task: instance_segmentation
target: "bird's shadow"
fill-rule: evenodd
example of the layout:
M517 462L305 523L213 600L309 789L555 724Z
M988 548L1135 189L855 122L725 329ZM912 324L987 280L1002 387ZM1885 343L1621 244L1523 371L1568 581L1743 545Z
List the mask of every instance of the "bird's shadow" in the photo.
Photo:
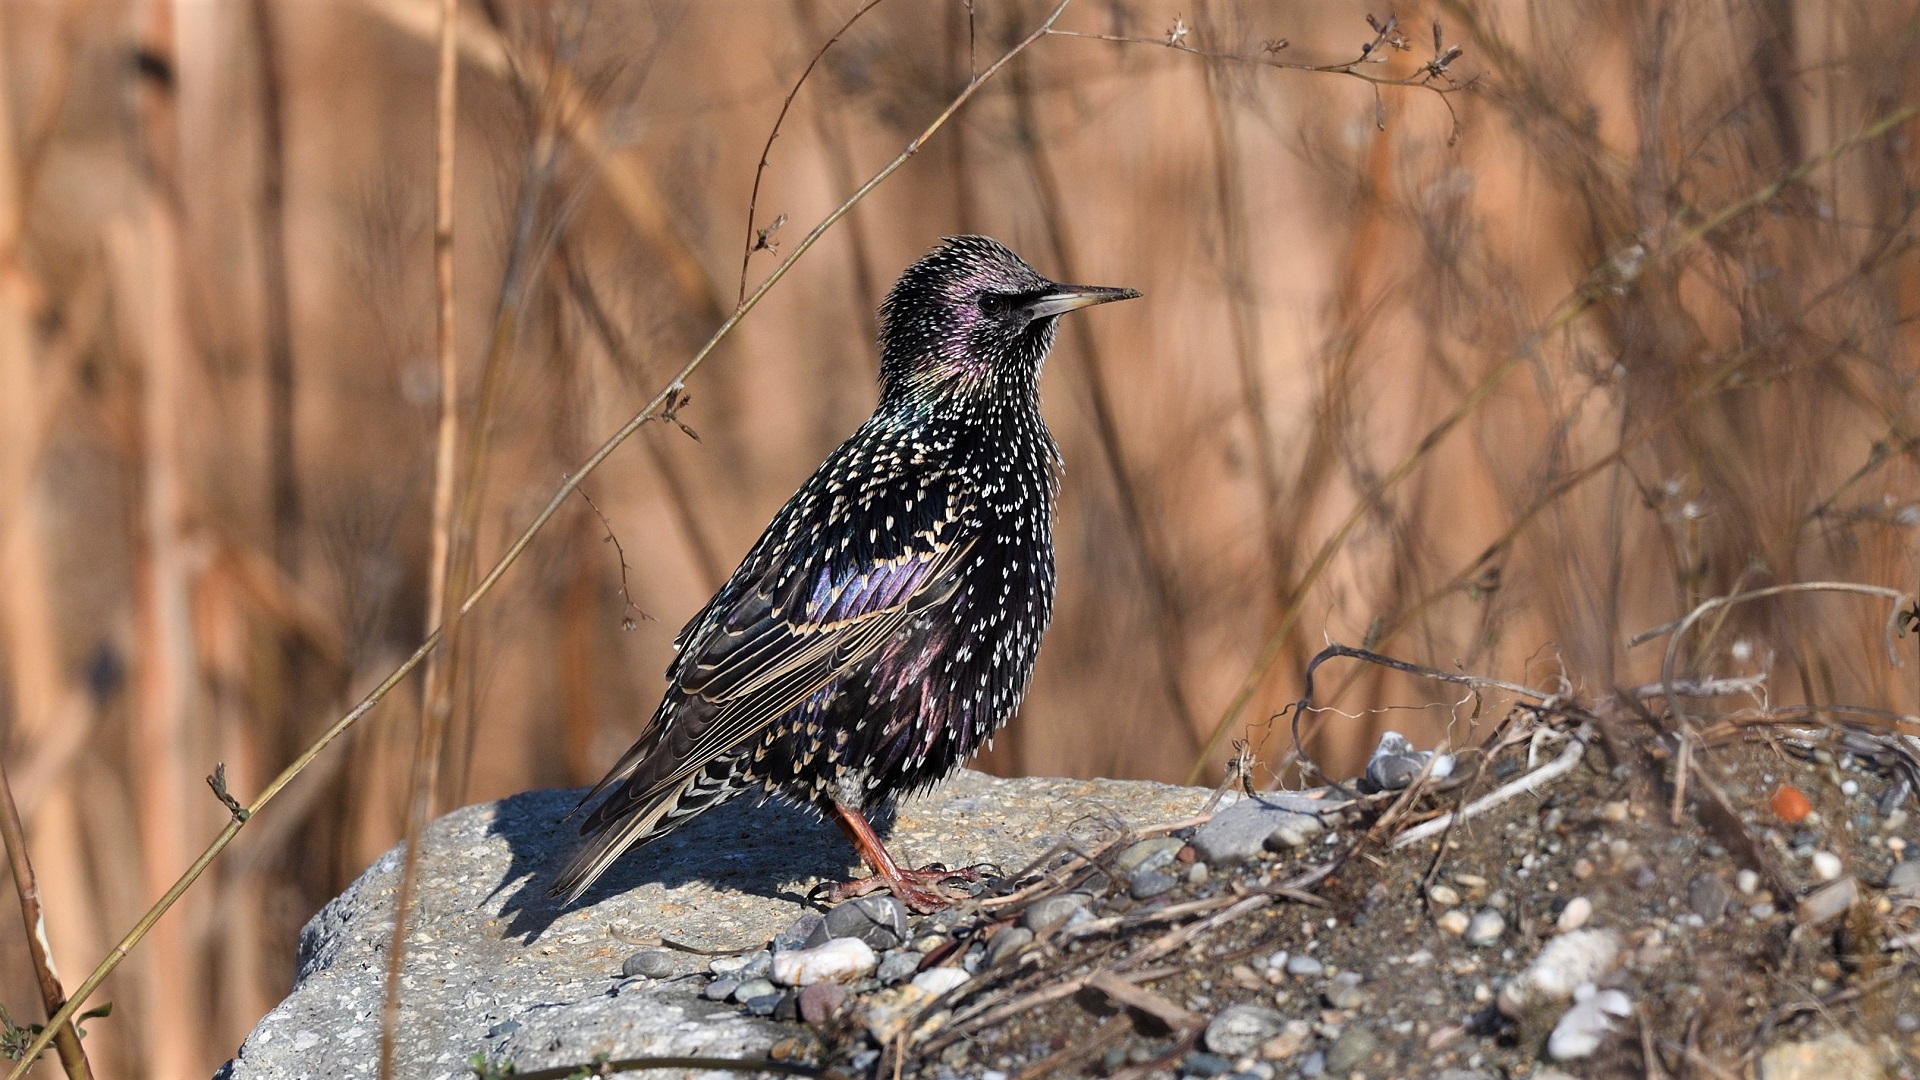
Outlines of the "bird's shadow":
M808 811L773 800L761 805L744 796L715 808L668 835L625 854L579 899L568 905L547 892L565 861L579 842L579 817L564 821L586 789L545 789L508 797L498 802L487 834L504 839L511 853L507 872L489 897L506 893L499 915L509 921L505 934L529 944L537 940L560 916L650 884L672 887L698 881L720 889L797 902L807 899L794 882L814 878L827 881L844 879L854 862L852 850L840 832Z

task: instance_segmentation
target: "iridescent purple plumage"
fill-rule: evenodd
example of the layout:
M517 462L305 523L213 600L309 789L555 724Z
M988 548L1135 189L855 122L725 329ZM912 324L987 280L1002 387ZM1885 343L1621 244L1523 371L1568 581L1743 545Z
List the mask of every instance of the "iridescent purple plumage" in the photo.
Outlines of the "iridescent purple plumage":
M908 268L882 305L881 397L874 413L782 507L730 580L681 631L665 697L642 736L587 798L610 792L581 825L588 840L558 877L552 891L575 899L623 852L736 795L756 790L812 806L842 824L882 884L919 908L943 902L915 873L897 868L864 817L947 776L1012 715L1024 692L1051 612L1054 578L1051 526L1060 462L1039 410L1037 380L1060 313L1137 293L1055 284L990 238L956 236Z

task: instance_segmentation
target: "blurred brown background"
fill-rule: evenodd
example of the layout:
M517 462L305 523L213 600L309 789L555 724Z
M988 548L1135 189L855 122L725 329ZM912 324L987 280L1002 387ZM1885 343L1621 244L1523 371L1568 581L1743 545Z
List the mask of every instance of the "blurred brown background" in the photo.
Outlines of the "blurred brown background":
M788 494L873 403L873 309L898 270L948 232L991 233L1056 278L1142 288L1148 298L1068 322L1045 375L1046 411L1069 464L1060 526L1061 606L1026 707L979 766L1000 772L1217 780L1233 739L1250 738L1270 783L1287 745L1268 725L1326 638L1587 695L1657 677L1660 647L1625 639L1730 589L1827 578L1912 588L1916 557L1915 126L1860 144L1672 256L1661 246L1919 95L1916 5L1864 0L1415 0L1409 3L1076 0L1060 26L1147 42L1042 39L816 248L692 379L683 432L651 423L584 484L608 522L575 498L475 614L456 680L440 807L596 779L652 711L673 637ZM0 700L5 756L45 895L53 952L71 989L226 820L201 780L219 760L243 802L419 642L425 622L438 382L432 292L434 5L430 0L6 0L0 26ZM463 422L471 424L490 340L505 326L478 544L487 567L585 454L651 396L735 304L754 168L785 91L856 4L846 0L470 0L463 4L456 255ZM419 689L409 683L290 786L106 985L86 1043L102 1076L206 1076L289 984L298 926L400 835ZM782 254L1047 10L1028 0L893 0L855 25L802 90L773 149L754 225L785 215ZM1888 665L1883 604L1808 596L1739 608L1682 652L1686 672L1769 673L1771 699L1917 710L1915 668ZM1454 688L1336 664L1323 669L1312 754L1333 775L1350 775L1382 726L1462 743L1504 706L1458 702ZM1363 73L1399 81L1457 43L1440 93L1179 53L1151 41L1284 63L1350 61L1390 12L1407 40ZM0 907L0 1000L19 1023L43 1019L11 899Z

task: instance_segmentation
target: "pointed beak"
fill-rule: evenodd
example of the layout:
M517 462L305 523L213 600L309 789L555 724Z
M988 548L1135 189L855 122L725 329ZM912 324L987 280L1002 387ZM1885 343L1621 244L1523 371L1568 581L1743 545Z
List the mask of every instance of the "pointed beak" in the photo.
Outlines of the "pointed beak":
M1142 294L1135 289L1071 285L1055 285L1052 290L1041 295L1028 306L1029 321L1035 321L1074 310L1108 302L1139 298Z

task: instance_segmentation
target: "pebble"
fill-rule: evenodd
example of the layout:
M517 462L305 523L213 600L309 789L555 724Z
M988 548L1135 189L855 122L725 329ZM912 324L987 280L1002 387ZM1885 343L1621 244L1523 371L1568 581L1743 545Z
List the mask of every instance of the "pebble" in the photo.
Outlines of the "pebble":
M1646 890L1651 888L1658 882L1658 874L1649 866L1642 865L1635 873L1633 879L1633 885L1638 890Z
M808 986L799 993L798 1008L801 1018L809 1025L817 1028L824 1026L845 1003L849 995L847 989L838 983L822 982Z
M1557 1022L1548 1040L1547 1048L1550 1056L1559 1062L1592 1056L1612 1027L1612 1018L1630 1016L1633 1010L1630 998L1619 990L1596 991L1590 983L1576 990L1576 1002Z
M781 985L802 987L823 981L850 982L873 971L877 967L878 957L873 948L860 938L835 938L813 948L774 954L770 968L770 978Z
M1444 884L1436 884L1429 891L1429 898L1432 903L1444 907L1455 907L1461 902L1461 897L1457 890Z
M733 993L741 984L742 980L729 977L722 977L710 982L702 991L702 997L714 1001L724 1001L730 999Z
M820 913L808 912L797 917L788 927L773 938L769 946L771 951L793 951L806 947L809 940L825 919Z
M1247 1054L1281 1032L1287 1019L1275 1010L1248 1004L1234 1004L1223 1010L1210 1021L1203 1035L1203 1046L1214 1053L1237 1057Z
M1894 1018L1894 1027L1903 1034L1911 1035L1920 1032L1920 1015L1912 1013L1901 1013Z
M1135 872L1129 879L1128 891L1130 896L1136 900L1150 899L1170 891L1179 884L1179 880L1173 876L1158 870Z
M1359 1008L1365 1002L1365 993L1360 990L1361 976L1355 972L1342 972L1333 979L1331 984L1323 996L1328 1006L1337 1009L1351 1010Z
M1325 1054L1325 1067L1332 1075L1344 1077L1359 1069L1378 1050L1378 1041L1366 1028L1358 1024L1353 1024L1344 1029Z
M1735 887L1742 896L1752 896L1758 888L1760 877L1758 873L1751 869L1741 869L1736 873L1734 881Z
M1749 913L1754 919L1763 921L1772 918L1776 913L1776 907L1770 902L1761 902L1755 904L1749 909Z
M1324 970L1324 964L1316 958L1304 954L1291 956L1285 963L1285 970L1287 974L1299 977L1307 977L1321 975Z
M1187 1054L1181 1063L1181 1071L1184 1076L1207 1078L1223 1076L1233 1068L1231 1059L1217 1054L1195 1051Z
M709 961L707 970L718 976L730 975L739 972L748 963L746 955L716 957Z
M1629 814L1629 804L1626 800L1608 801L1602 806L1601 817L1603 821L1616 824L1625 821Z
M923 954L910 950L892 950L882 955L874 976L879 981L887 987L905 981L917 972Z
M1033 931L1023 927L1011 927L1003 929L992 938L987 947L985 961L988 966L994 966L1015 956L1032 943L1035 937Z
M775 1016L783 1004L787 1004L792 1000L791 996L776 991L746 999L742 1003L751 1015L766 1017Z
M663 950L643 950L626 958L621 967L621 974L625 977L643 976L650 978L663 978L673 974L677 964L674 956Z
M883 1046L889 1045L936 995L914 984L908 984L880 991L866 999L862 1023L876 1042Z
M1484 947L1495 943L1506 930L1506 919L1498 910L1484 909L1473 916L1465 932L1465 938L1469 944Z
M1114 862L1114 868L1119 874L1131 876L1140 871L1159 870L1174 862L1185 841L1174 837L1157 837L1136 842L1121 852Z
M777 987L770 981L764 978L753 978L740 983L731 996L734 1001L744 1003L765 996L778 994Z
M1194 861L1189 867L1184 876L1186 883L1190 885L1198 885L1203 884L1210 878L1210 869L1207 863L1200 861Z
M1060 926L1077 911L1084 910L1090 899L1082 893L1066 893L1045 897L1035 901L1026 908L1022 918L1023 924L1037 935L1045 936Z
M1887 888L1894 896L1912 899L1920 899L1920 859L1905 859L1895 865L1889 874Z
M1564 1000L1571 998L1579 985L1596 983L1613 968L1619 956L1620 940L1612 931L1584 929L1570 932L1551 939L1523 972L1501 989L1499 996L1500 1012L1510 1017L1517 1016L1531 999Z
M1264 794L1257 798L1244 798L1219 811L1195 833L1191 842L1198 859L1217 866L1243 862L1260 854L1268 837L1285 825L1307 835L1316 834L1324 829L1315 813L1336 809L1344 804L1331 798L1312 798L1295 793L1276 792Z
M1796 921L1803 925L1817 925L1843 914L1858 898L1858 888L1855 879L1849 876L1815 890L1800 901L1796 913Z
M1709 924L1721 921L1731 900L1731 893L1725 881L1716 874L1704 873L1693 878L1688 887L1688 902L1691 910Z
M1811 811L1811 804L1805 795L1791 785L1781 785L1770 798L1770 806L1774 813L1783 823L1794 824L1806 819Z
M1304 1048L1312 1033L1312 1026L1308 1021L1300 1019L1290 1019L1285 1021L1279 1033L1261 1045L1259 1054L1270 1060L1285 1060L1292 1057Z
M965 970L956 967L944 966L922 971L913 977L911 985L935 997L946 993L966 983L971 977Z
M1477 898L1485 896L1489 885L1488 879L1480 875L1468 873L1454 874L1454 881L1463 888L1467 890L1470 897Z
M1457 909L1447 911L1436 919L1436 927L1453 936L1462 936L1470 926L1470 917L1464 912Z
M1821 881L1833 881L1839 878L1843 869L1842 861L1837 856L1827 851L1816 851L1811 858L1812 868Z
M807 939L805 948L815 948L830 940L843 939L860 939L876 952L897 947L909 939L908 912L905 904L892 896L865 896L838 905L828 911L818 928Z
M1299 1075L1304 1078L1312 1078L1322 1076L1326 1071L1326 1057L1323 1051L1315 1050L1304 1059L1299 1068Z
M1577 896L1569 900L1556 919L1556 930L1561 933L1565 933L1582 928L1590 920L1593 910L1593 903L1586 896Z

